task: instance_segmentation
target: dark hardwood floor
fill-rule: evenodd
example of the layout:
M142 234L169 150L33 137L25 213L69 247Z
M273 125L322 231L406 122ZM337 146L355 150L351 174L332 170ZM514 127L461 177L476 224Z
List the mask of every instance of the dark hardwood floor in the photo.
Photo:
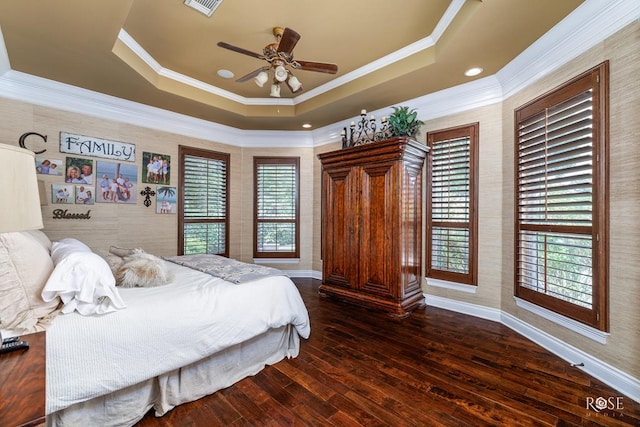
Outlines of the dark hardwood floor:
M136 426L305 426L309 425L362 426L537 426L544 425L567 426L640 426L640 405L588 375L501 324L432 307L418 310L405 320L393 320L382 313L317 296L319 281L310 279L295 279L311 318L311 337L302 343L300 354L297 358L282 361L226 389L192 403L181 405L159 419L148 413ZM596 411L599 397L618 404L623 409Z

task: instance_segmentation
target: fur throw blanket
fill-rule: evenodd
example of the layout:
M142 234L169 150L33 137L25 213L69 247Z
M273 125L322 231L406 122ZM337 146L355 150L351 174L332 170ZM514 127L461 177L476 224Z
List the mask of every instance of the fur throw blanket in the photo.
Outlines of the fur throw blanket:
M122 287L153 287L167 284L170 280L169 274L165 262L161 259L154 255L146 253L140 249L133 249L131 253L123 257L110 253L107 259L116 280L116 285Z

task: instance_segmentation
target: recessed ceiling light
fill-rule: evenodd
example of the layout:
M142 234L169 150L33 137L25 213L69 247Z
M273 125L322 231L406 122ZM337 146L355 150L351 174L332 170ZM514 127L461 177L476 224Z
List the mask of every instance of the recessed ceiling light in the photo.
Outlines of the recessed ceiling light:
M230 71L225 69L220 69L222 70L218 70L217 73L220 77L227 79L233 78L234 77L234 73Z
M474 67L465 71L464 75L471 77L471 76L475 76L479 74L483 71L483 69L479 67Z
M305 123L301 126L304 128L311 128L312 126L312 125L308 123Z

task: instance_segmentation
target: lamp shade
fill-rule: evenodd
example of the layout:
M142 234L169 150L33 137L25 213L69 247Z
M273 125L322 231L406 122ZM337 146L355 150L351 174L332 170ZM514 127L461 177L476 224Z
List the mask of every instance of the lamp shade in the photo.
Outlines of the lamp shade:
M254 81L258 87L263 87L264 83L268 80L268 75L265 71L261 71L254 79Z
M43 228L38 186L35 167L35 156L32 151L0 143L0 233L39 229Z
M302 88L302 84L301 83L295 76L291 75L292 76L288 79L287 83L292 92L296 93L297 92Z
M279 82L283 82L287 79L288 75L288 73L285 67L281 65L279 65L275 68L274 73L274 75L275 79Z
M270 96L275 97L280 97L280 88L279 84L275 84L274 82L271 87Z

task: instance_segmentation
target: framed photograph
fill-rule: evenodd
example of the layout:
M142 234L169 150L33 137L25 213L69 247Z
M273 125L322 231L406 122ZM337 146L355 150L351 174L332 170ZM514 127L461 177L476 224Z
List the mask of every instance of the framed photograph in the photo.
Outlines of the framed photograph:
M137 182L138 168L136 164L101 161L97 161L96 173L98 177L96 189L95 201L102 203L116 203L135 204L137 201Z
M94 190L93 186L75 185L75 203L78 204L93 205L95 199Z
M156 213L161 214L176 214L177 200L177 187L161 186L157 186L156 191Z
M149 152L143 152L142 161L142 183L155 184L170 185L170 156L168 155Z
M52 184L51 187L52 200L52 204L74 204L74 186L67 184Z
M35 157L35 164L37 174L52 175L57 175L59 176L63 174L64 166L63 167L64 162L60 159L54 159L39 157Z
M71 184L86 184L91 185L94 183L93 176L94 161L90 159L71 157L66 157L65 170L65 182Z

